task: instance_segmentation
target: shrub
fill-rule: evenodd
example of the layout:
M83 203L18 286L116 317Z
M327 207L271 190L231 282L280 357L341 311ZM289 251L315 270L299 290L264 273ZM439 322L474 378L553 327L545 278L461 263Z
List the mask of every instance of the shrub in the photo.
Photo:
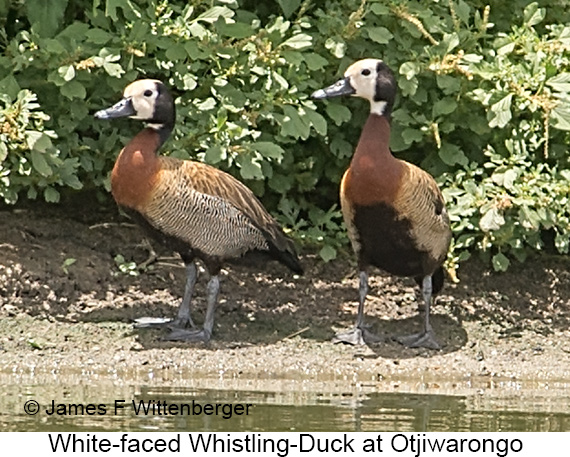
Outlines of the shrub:
M56 201L64 187L108 188L108 173L119 149L138 126L126 121L115 126L93 120L91 113L116 101L127 82L142 77L158 77L174 89L179 117L172 140L165 145L164 153L208 162L244 180L300 239L320 244L322 258L331 259L346 242L338 205L338 184L352 153L368 108L360 100L333 100L315 105L309 93L334 81L351 62L362 57L381 57L397 72L400 92L393 118L392 148L397 156L421 165L437 178L446 196L455 235L449 264L452 268L475 251L483 252L497 270L505 270L512 258L523 260L530 251L544 249L544 230L551 231L559 253L568 251L568 160L566 152L570 122L568 55L570 40L567 8L559 1L542 2L548 10L528 1L482 3L457 0L420 2L393 0L277 0L271 3L248 0L183 1L179 0L51 0L31 0L0 4L5 31L0 37L0 92L4 106L0 116L0 196L12 204L20 194L33 199L39 192L47 201Z

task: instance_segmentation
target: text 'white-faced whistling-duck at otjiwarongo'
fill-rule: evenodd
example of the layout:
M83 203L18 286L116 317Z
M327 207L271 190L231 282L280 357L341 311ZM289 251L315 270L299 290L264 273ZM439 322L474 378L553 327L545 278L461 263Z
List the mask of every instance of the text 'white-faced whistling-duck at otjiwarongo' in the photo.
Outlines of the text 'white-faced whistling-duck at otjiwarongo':
M442 195L433 177L415 165L395 158L389 149L391 115L396 93L396 82L392 71L383 61L376 59L365 59L352 64L338 82L311 95L315 100L347 95L368 99L370 103L370 114L364 126L352 160L341 181L340 196L343 216L353 248L356 253L360 275L359 304L355 328L349 332L337 334L333 341L364 345L366 339L373 340L374 336L364 327L364 304L368 288L368 269L372 265L394 275L414 277L420 286L425 306L424 328L420 333L396 338L399 342L409 347L440 348L429 320L432 297L441 290L444 280L443 263L447 256L451 238L449 219Z
M187 276L184 294L176 319L166 324L172 331L166 339L207 342L211 338L219 289L218 275L224 263L237 259L257 261L266 258L277 260L299 275L302 271L293 243L248 187L230 175L211 166L197 162L157 155L159 149L172 132L175 120L174 100L164 84L159 81L146 79L133 82L124 89L123 99L111 107L97 112L94 117L101 119L127 117L144 121L147 125L120 152L111 174L112 194L119 207L141 225L151 237L179 253L186 267ZM196 259L200 259L210 274L207 290L207 308L202 330L196 327L191 319L191 300L197 276Z

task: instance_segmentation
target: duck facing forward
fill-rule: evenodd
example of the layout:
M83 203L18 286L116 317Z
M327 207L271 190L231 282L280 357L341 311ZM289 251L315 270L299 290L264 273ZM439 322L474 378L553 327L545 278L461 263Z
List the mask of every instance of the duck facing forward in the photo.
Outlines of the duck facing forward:
M111 174L112 195L119 206L146 230L150 236L180 254L186 268L187 277L183 299L178 311L177 318L167 325L173 330L166 339L209 342L213 330L215 309L219 291L218 275L225 262L239 259L256 261L263 257L277 260L299 275L302 271L293 243L283 232L281 228L265 209L249 188L227 173L202 163L161 156L156 153L172 132L175 120L175 108L173 99L163 82L146 79L133 82L124 89L123 99L111 107L94 113L97 119L128 117L144 121L147 125L120 152ZM200 259L210 274L207 290L207 307L203 328L197 328L191 318L191 301L197 276L195 259Z
M364 305L368 287L368 271L370 266L374 266L394 275L414 277L420 286L425 306L425 319L421 333L397 338L401 343L409 347L440 348L429 320L432 296L440 291L443 285L444 276L442 264L446 258L451 238L449 219L442 195L433 177L415 165L395 158L389 149L391 112L395 101L396 83L393 73L383 61L376 59L364 59L353 64L346 70L344 77L334 84L313 93L312 98L319 99L350 95L366 99L370 102L370 114L364 126L352 160L342 179L340 191L340 197L343 216L353 248L357 257L360 278L358 311L355 328L351 331L336 335L334 340L354 344L365 344L365 339L374 337L364 327Z

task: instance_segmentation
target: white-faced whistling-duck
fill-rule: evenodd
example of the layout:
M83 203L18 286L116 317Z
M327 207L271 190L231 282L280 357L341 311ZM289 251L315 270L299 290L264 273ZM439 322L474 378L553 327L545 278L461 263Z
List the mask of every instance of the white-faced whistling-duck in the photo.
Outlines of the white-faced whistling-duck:
M211 338L219 289L218 275L225 262L243 258L246 262L263 257L278 260L297 274L302 272L293 244L248 187L226 173L202 163L161 156L156 153L172 132L175 120L175 108L173 98L163 83L156 80L137 80L124 89L123 99L110 108L96 112L95 117L101 119L128 117L146 122L146 127L131 140L120 152L111 174L112 195L120 207L146 230L149 235L179 253L186 267L187 277L183 299L178 311L177 318L167 325L173 330L166 339L192 341L207 341ZM207 286L207 307L203 328L196 328L191 318L191 300L197 276L195 259L201 259L211 276Z
M423 332L398 338L399 342L409 347L439 348L429 319L432 296L441 290L444 280L443 263L446 258L451 238L449 220L442 195L434 179L427 173L413 164L395 158L389 150L391 113L396 96L396 83L393 73L383 61L376 59L364 59L353 64L345 71L344 78L329 87L314 92L311 97L318 99L349 95L367 99L370 103L370 114L364 126L350 166L342 178L340 193L342 212L351 242L357 258L360 275L359 305L355 328L351 331L336 335L334 341L361 344L373 337L364 327L363 310L368 287L368 268L373 265L394 275L414 277L420 286L425 306L425 318Z

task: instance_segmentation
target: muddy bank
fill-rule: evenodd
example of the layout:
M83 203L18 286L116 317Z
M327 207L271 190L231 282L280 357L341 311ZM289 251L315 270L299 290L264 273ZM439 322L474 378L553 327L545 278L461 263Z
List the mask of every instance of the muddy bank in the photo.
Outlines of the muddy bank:
M82 376L115 379L126 375L169 382L200 377L237 380L328 381L390 385L419 382L436 384L508 382L549 383L570 381L570 263L563 257L546 257L515 266L506 274L493 274L476 262L466 264L459 270L460 283L447 285L433 308L433 325L443 350L406 349L390 338L420 329L414 281L378 274L371 276L371 288L366 311L367 321L385 341L362 348L329 343L334 332L352 326L356 312L358 279L350 256L324 265L309 253L302 258L307 273L301 277L292 276L283 266L270 263L264 271L230 266L223 271L220 305L216 315L214 340L207 345L161 341L164 330L132 328L132 319L143 316L174 316L181 299L184 285L184 270L180 261L169 252L157 251L158 258L137 276L120 272L117 255L141 265L150 254L139 229L117 215L114 206L72 204L55 207L37 206L24 209L6 208L0 211L0 371L11 376L46 375L69 372ZM195 297L195 321L203 321L206 274L200 274Z

